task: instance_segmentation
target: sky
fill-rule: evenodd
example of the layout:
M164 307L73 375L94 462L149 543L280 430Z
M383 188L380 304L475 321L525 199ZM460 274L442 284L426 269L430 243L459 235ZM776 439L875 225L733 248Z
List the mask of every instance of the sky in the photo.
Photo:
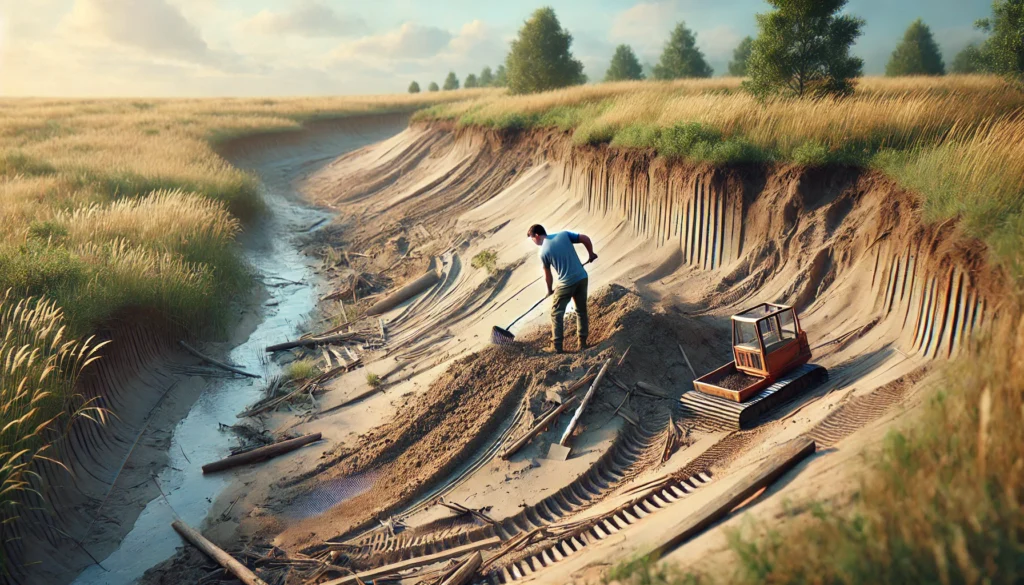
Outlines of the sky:
M505 0L498 2L457 0L0 0L0 96L263 96L403 93L411 81L441 83L450 70L460 78L502 63L512 39L533 10L543 5L553 6L563 26L573 35L572 50L591 80L602 79L615 48L620 42L631 45L644 64L655 64L671 29L681 20L697 34L698 45L718 75L724 74L734 48L745 35L756 35L755 14L771 9L764 0L561 0ZM968 43L984 38L972 23L991 14L991 0L850 0L844 11L867 21L853 52L864 59L866 74L882 74L886 61L908 25L918 17L931 27L947 62Z

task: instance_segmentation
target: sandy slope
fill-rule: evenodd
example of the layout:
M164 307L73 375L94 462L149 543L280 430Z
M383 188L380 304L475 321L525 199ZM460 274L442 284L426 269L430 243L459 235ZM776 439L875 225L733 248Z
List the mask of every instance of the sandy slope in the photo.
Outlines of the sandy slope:
M267 423L298 432L323 432L330 445L238 473L243 498L212 532L223 540L252 537L358 569L449 545L453 538L474 541L489 529L428 505L437 496L487 510L507 537L535 526L594 517L616 506L630 486L670 473L706 473L696 494L548 568L533 567L527 579L549 582L597 578L607 566L659 541L680 519L728 487L781 443L809 432L825 448L773 487L748 511L767 522L785 521L797 513L782 504L810 497L841 501L854 488L860 453L927 390L918 381L932 362L957 355L971 334L996 319L1001 278L984 266L978 247L960 243L948 226L922 227L914 200L878 176L850 171L805 171L793 168L720 170L667 163L648 154L574 147L558 133L511 135L436 127L415 127L311 171L281 173L312 201L339 211L339 225L326 245L365 255L325 272L340 284L355 272L379 275L396 285L420 275L432 261L442 279L424 295L382 316L389 340L384 350L366 357L367 367L336 378L315 406L299 415L276 413ZM692 378L678 350L682 345L699 375L729 359L728 315L762 300L797 304L816 362L830 369L831 380L774 414L753 432L708 431L685 419L681 448L665 463L660 462L673 401L634 397L625 408L636 429L612 413L626 394L611 383L601 387L596 404L584 415L575 456L566 462L544 459L542 454L566 420L506 462L494 454L552 406L550 398L603 359L631 355L614 371L627 388L637 381L656 383L676 396L690 389ZM597 347L562 358L542 353L546 309L537 309L514 329L524 342L512 352L487 347L491 325L505 325L543 294L535 252L525 235L529 224L590 234L601 258L589 268ZM675 551L668 560L707 569L726 562L724 530L743 522L736 516ZM344 135L345 127L290 144L272 156L257 155L268 144L248 144L264 177L284 160L314 160L310 151ZM585 503L555 504L567 488L597 482L596 494ZM482 249L497 252L499 272L491 276L469 264ZM392 537L381 529L360 533L393 516L410 526L407 536ZM366 371L383 376L384 389L354 403L350 398L367 394ZM332 554L324 543L346 540L360 548ZM164 579L183 569L181 563L164 569ZM518 557L504 556L495 568Z

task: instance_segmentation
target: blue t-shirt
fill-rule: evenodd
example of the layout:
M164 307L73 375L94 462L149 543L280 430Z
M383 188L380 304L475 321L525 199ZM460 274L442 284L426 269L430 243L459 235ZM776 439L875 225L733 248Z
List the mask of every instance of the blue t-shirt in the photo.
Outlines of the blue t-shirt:
M588 277L586 272L574 248L574 244L579 243L580 239L578 233L566 231L548 235L540 248L539 255L544 267L552 270L554 277L553 288L559 288L573 285Z

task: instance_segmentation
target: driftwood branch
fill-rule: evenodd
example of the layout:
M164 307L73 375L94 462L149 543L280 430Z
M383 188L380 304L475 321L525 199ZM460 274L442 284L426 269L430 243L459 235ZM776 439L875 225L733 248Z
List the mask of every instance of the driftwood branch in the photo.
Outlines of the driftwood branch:
M241 369L212 358L203 354L182 340L180 340L179 345L189 353L205 362L231 372L251 378L261 378L261 376L247 372Z
M208 540L195 530L180 520L172 521L172 526L183 538L215 561L246 585L268 585L244 565Z
M206 474L224 470L242 465L258 462L290 452L308 444L321 440L321 433L316 433L292 439L283 441L255 449L207 464L202 467L202 472Z
M342 334L313 337L280 343L266 347L266 352L270 353L280 351L301 347L313 348L322 345L347 341L358 342L363 342L367 341L364 336L354 333L344 333Z

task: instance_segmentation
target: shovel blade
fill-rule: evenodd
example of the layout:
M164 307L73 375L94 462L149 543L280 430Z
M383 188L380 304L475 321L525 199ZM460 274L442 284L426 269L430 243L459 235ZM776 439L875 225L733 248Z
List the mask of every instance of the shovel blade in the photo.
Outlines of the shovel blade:
M571 453L571 447L567 446L563 446L558 443L552 443L549 447L546 457L549 460L566 461L569 457Z

